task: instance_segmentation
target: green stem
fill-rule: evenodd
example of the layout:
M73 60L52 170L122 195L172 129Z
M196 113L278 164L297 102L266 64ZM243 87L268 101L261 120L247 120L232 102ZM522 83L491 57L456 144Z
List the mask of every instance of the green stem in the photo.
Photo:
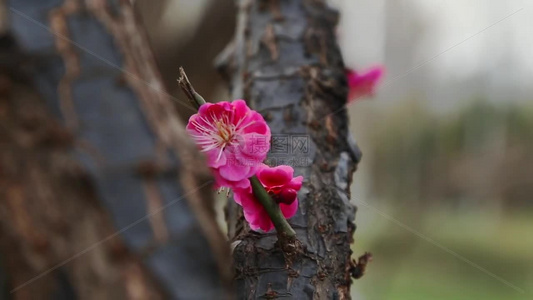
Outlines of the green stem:
M273 223L278 233L287 238L293 238L297 235L283 215L278 204L274 202L261 183L255 175L250 178L250 182L252 187L253 193L256 198L262 205L265 209Z
M194 98L195 102L198 106L198 108L202 105L206 103L206 102L202 96L197 93L197 92L193 90Z

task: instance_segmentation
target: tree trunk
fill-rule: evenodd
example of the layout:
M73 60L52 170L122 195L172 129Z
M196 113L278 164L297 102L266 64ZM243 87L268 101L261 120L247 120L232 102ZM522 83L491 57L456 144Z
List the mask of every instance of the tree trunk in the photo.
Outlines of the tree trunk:
M330 9L321 0L280 0L260 1L240 0L235 42L220 55L219 67L231 77L233 99L245 98L255 109L261 112L270 125L273 136L269 162L274 165L287 164L295 167L296 175L303 175L305 179L303 187L299 194L299 212L290 221L304 247L304 251L287 262L276 242L276 233L263 234L252 232L243 220L241 209L230 201L227 211L230 238L232 242L235 265L237 294L240 299L256 299L284 297L295 299L349 299L352 269L350 244L355 227L354 223L355 207L349 200L349 188L353 173L360 158L360 152L349 135L347 114L345 108L347 92L343 61L337 45L334 32L338 14Z
M194 146L187 138L156 68L143 31L137 24L129 0L14 0L9 2L11 33L3 31L0 40L0 211L0 287L8 288L4 298L21 299L219 299L229 297L231 273L228 267L229 252L225 241L215 222L210 175Z

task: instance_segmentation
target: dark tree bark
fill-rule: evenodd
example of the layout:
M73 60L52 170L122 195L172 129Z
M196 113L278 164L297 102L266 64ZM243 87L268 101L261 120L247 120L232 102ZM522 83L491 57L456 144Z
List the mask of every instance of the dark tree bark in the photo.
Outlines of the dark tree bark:
M230 238L232 242L235 265L237 291L239 299L256 299L289 297L293 299L349 299L352 267L350 245L355 227L354 223L355 207L349 200L349 186L361 154L348 133L348 120L345 108L347 92L343 61L336 42L334 31L338 15L319 0L280 0L260 1L240 0L235 42L220 55L219 68L228 74L231 80L233 97L246 99L255 109L261 112L271 127L273 138L272 150L269 159L272 164L290 164L295 166L296 175L303 175L305 179L303 188L299 194L300 207L298 213L290 221L304 247L304 251L287 261L276 242L276 233L261 234L252 232L243 220L241 209L230 202L227 211ZM288 137L288 152L283 148Z
M210 175L194 146L187 138L156 68L143 31L137 24L129 0L13 0L8 3L11 14L11 34L3 31L0 40L0 230L1 269L0 285L9 289L5 298L22 299L222 299L230 296L227 244L215 222Z

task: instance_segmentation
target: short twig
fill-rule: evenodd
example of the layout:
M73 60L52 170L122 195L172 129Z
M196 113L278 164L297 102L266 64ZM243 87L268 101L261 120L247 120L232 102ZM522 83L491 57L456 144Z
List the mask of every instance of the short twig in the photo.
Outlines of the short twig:
M177 81L180 87L187 97L190 103L197 109L202 105L206 103L206 102L202 96L197 93L194 89L187 76L182 66L181 68L180 66L179 71L180 76Z

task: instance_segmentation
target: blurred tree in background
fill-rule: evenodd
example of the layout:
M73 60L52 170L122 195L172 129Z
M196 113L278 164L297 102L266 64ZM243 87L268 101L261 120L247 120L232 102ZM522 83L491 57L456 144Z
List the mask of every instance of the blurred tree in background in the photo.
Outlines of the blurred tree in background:
M167 93L151 52L144 30L139 24L129 1L16 0L2 3L3 11L10 11L10 17L0 39L1 54L0 85L0 186L0 244L2 251L2 271L6 297L16 299L95 299L226 298L231 294L228 246L216 222L211 189L212 179L196 148L186 135L173 105L181 104L180 109L192 109L176 101Z
M403 103L396 108L381 116L372 145L371 179L373 192L380 197L394 197L403 204L422 206L427 205L443 205L451 208L484 206L508 210L533 208L533 204L530 200L533 183L533 154L531 106L524 104L495 105L479 99L464 107L442 116L428 110L418 101ZM418 116L408 122L410 114Z

